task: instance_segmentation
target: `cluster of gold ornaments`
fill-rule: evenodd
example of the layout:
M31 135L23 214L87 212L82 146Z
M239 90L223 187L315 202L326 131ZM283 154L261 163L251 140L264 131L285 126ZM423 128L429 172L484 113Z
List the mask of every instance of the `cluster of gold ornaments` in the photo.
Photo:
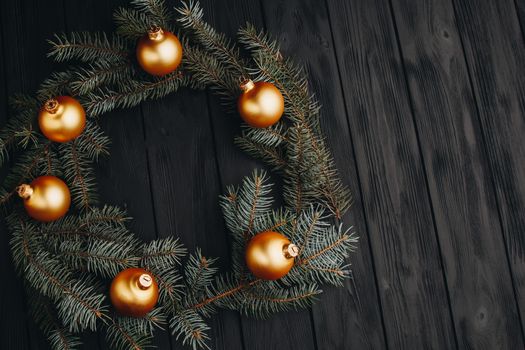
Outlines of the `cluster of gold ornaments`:
M69 189L65 183L60 179L54 176L47 175L35 178L30 184L21 184L17 189L19 196L23 199L23 203L27 213L31 217L36 220L44 222L48 222L56 220L65 215L69 209L71 201L71 197ZM59 96L45 102L41 108L38 115L38 124L43 135L47 138L52 141L61 143L71 141L80 135L85 128L86 120L86 115L84 110L80 103L74 98L67 96Z
M284 277L290 270L299 251L297 246L292 243L282 234L272 231L266 231L256 235L248 242L245 253L246 265L256 278L267 280L275 280ZM110 289L110 299L116 311L125 316L143 317L155 307L158 299L158 286L154 276L146 270L138 268L129 268L122 271L114 277ZM18 186L17 191L23 202L27 214L34 219L43 222L56 221L66 214L71 204L70 190L62 180L54 176L47 175L35 178L31 183ZM58 96L45 102L38 113L38 124L43 135L51 141L62 143L72 141L83 133L86 123L86 113L79 101L69 96ZM241 93L238 99L238 111L243 120L252 127L265 128L278 122L284 111L284 99L279 89L269 82L255 82L246 79L240 86ZM155 76L163 76L174 72L182 62L183 48L176 35L159 27L154 27L137 42L136 55L138 63L145 72Z

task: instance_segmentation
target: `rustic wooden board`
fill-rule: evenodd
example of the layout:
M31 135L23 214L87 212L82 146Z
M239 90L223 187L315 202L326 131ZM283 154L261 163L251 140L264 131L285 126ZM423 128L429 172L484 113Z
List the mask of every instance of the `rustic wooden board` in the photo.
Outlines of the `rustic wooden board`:
M470 78L481 123L482 131L496 194L498 209L508 253L508 262L512 272L521 325L523 333L525 310L525 143L523 139L525 132L525 67L523 63L525 59L524 41L516 13L514 1L501 0L496 2L454 1L459 31L461 36Z
M22 282L15 270L11 256L9 245L10 235L9 235L3 218L7 211L0 208L0 217L2 217L0 224L0 274L9 281L9 288L3 288L0 294L0 314L5 315L13 315L9 318L3 316L0 320L0 348L23 348L28 346L28 326L26 320L26 308L24 299ZM2 104L0 116L0 126L6 122L7 106L8 96L10 92L6 69L5 55L2 55L0 62L0 77L7 77L1 81L0 88L0 103ZM5 47L5 41L3 37L5 33L2 27L0 35L0 48ZM4 178L6 171L0 171L0 179ZM11 327L15 327L16 331L11 331Z
M507 258L489 170L477 112L469 81L460 39L454 20L454 11L451 2L434 1L409 2L405 0L394 0L393 5L403 59L426 172L449 293L459 348L485 348L512 349L523 348L523 341L508 266L504 263Z
M338 1L328 1L336 49L352 138L356 152L357 166L363 197L363 202L374 258L388 345L393 348L421 349L425 348L448 349L456 347L440 256L420 153L408 98L389 6L383 1L354 2Z

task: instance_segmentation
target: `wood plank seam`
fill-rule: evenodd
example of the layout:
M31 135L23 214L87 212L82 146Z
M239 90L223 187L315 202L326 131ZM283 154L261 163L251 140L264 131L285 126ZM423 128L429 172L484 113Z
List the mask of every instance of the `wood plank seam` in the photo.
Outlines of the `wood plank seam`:
M482 143L482 149L489 159L488 152L488 146L485 134L481 115L479 98L476 93L472 76L473 72L466 54L464 41L457 21L455 21L456 29L459 34L459 39L463 54L464 63L467 70L467 74L469 82L469 86L472 92L472 96L475 102L476 113L478 122L481 130ZM510 258L509 246L505 234L505 228L503 224L503 219L501 211L501 206L500 199L496 192L495 176L492 167L489 163L488 167L493 190L493 195L497 204L498 219L500 224L502 238L504 243L507 260L507 267L511 276L512 290L517 310L520 310L517 294L516 285L513 277L514 275ZM518 317L520 324L521 333L523 341L525 342L524 324L521 315L522 313L518 311ZM453 12L456 19L458 18L458 13L455 2L454 0L450 0L452 5Z
M413 97L409 87L408 76L406 70L403 51L400 39L398 27L392 2L392 0L387 0L389 5L390 12L396 40L397 50L400 57L402 71L404 79L403 84L406 91L416 138L421 165L425 175L424 177L425 189L431 209L431 214L435 238L439 252L439 259L443 282L445 286L449 312L450 321L453 326L454 339L456 348L459 348L458 338L456 328L451 302L450 291L449 285L446 276L441 244L435 214L435 209L430 190L428 179L429 173L424 160L424 157L417 125L415 118L415 113Z
M374 284L377 298L381 312L380 314L382 329L382 333L385 340L386 349L388 350L390 345L389 344L386 329L384 315L384 310L378 286L379 284L374 253L371 245L371 241L369 238L367 248L371 257L372 273L374 277ZM356 147L351 131L351 127L348 118L349 114L345 94L343 93L343 104L346 116L346 122L349 134L350 142L352 145L352 157L358 180L358 189L351 189L355 191L357 190L360 198L363 198L363 192L361 184L361 174L357 163L355 151ZM333 50L337 66L338 77L339 81L340 91L344 92L343 88L341 70L339 61L339 57L337 53L337 46L335 43L334 32L330 9L327 2L328 0L324 0L325 7L327 12ZM359 210L361 211L364 218L365 226L365 234L369 237L370 228L368 222L368 217L366 211L362 206ZM350 210L358 210L355 206Z

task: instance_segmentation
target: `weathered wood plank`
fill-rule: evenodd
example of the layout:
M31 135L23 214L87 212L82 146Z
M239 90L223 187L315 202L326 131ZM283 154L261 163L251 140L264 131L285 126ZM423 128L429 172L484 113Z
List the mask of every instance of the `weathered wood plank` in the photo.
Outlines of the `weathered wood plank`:
M0 211L1 218L0 223L0 273L5 279L9 281L9 288L3 288L0 292L0 315L11 315L11 317L2 317L0 320L0 348L4 349L29 347L27 336L28 336L28 323L26 317L26 307L23 292L22 282L15 270L9 245L9 241L11 237L7 229L3 218L7 211L3 208ZM10 52L4 44L3 36L5 35L3 28L0 32L0 49L2 53L0 57L0 77L2 77L2 81L0 81L0 102L1 106L0 121L0 128L4 125L7 120L7 115L8 109L7 105L9 90L5 61L4 57ZM3 180L6 174L6 169L0 172L0 181Z
M513 1L509 0L493 1L454 1L458 27L464 48L469 73L481 123L482 131L496 193L497 203L509 259L508 263L500 260L499 264L509 263L512 272L519 313L521 317L522 333L525 314L525 148L523 138L525 131L525 58L524 42L517 18Z
M414 127L389 6L382 1L353 2L339 1L328 1L339 67L352 138L354 143L365 211L376 269L388 345L393 348L420 349L451 349L456 348L454 330L451 318L439 252L418 144Z
M314 1L291 0L286 2L261 2L268 31L278 39L284 54L293 58L300 64L304 65L309 75L312 90L319 99L322 106L321 124L328 144L334 156L340 174L353 192L354 198L354 207L343 219L346 225L353 225L360 236L359 250L350 257L354 280L346 280L344 288L323 288L325 292L312 311L318 349L342 349L385 348L385 342L377 287L375 281L367 229L363 211L353 147L350 136L335 54L328 14L325 4Z
M521 30L521 34L523 38L524 36L524 45L525 43L525 1L521 0L516 0L514 1L516 8L516 12L518 16L519 23Z
M519 349L524 347L506 254L490 173L487 162L476 108L471 90L462 47L454 20L454 11L451 3L433 0L416 2L403 0L394 0L393 5L414 113L431 196L458 342L461 348Z

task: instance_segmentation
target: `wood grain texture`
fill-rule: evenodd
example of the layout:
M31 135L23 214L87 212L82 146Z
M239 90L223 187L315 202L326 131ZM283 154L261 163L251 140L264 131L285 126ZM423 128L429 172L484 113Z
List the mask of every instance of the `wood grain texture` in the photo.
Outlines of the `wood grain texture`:
M1 207L0 212L1 221L0 219L0 274L10 281L8 288L2 288L0 291L0 314L5 315L12 315L11 319L4 317L0 318L0 348L4 349L11 348L22 348L27 345L28 339L28 326L26 318L26 307L23 295L23 289L22 282L15 270L9 247L9 243L10 237L4 220L3 220L6 210ZM5 78L0 83L0 102L2 106L0 110L0 126L6 122L8 110L7 102L10 91L7 76L4 55L0 56L0 76ZM5 33L2 27L0 35L0 48L3 53L4 43L3 36ZM0 182L4 179L6 172L4 168L4 171L0 171ZM10 331L10 327L14 327L16 331ZM7 160L7 164L11 163Z
M419 151L389 8L383 1L356 2L328 1L334 32L335 44L352 137L354 142L366 217L375 260L376 272L379 285L388 345L397 349L451 349L456 347L438 246L436 239L423 168Z
M523 342L509 268L504 262L507 258L493 189L476 108L470 87L459 35L455 25L452 4L441 1L421 1L416 3L403 0L394 0L393 5L408 83L427 176L446 275L455 327L460 348L483 348L514 349L523 348Z
M284 55L293 59L299 64L304 66L308 74L312 90L323 107L321 113L321 126L336 163L339 173L343 175L344 181L353 192L354 204L352 208L343 219L346 226L353 225L360 237L358 250L351 257L353 280L347 280L343 288L325 288L321 300L330 302L321 302L314 305L312 312L316 336L317 349L350 349L385 348L385 342L376 282L372 275L374 271L372 264L368 233L362 206L353 147L349 133L347 117L339 77L328 13L325 4L310 0L291 0L283 1L262 2L263 13L266 20L267 31L279 41Z
M454 1L458 27L462 42L480 120L494 187L512 274L521 322L522 332L525 313L525 143L522 139L525 134L525 62L524 42L517 18L513 1L502 0L496 2Z

